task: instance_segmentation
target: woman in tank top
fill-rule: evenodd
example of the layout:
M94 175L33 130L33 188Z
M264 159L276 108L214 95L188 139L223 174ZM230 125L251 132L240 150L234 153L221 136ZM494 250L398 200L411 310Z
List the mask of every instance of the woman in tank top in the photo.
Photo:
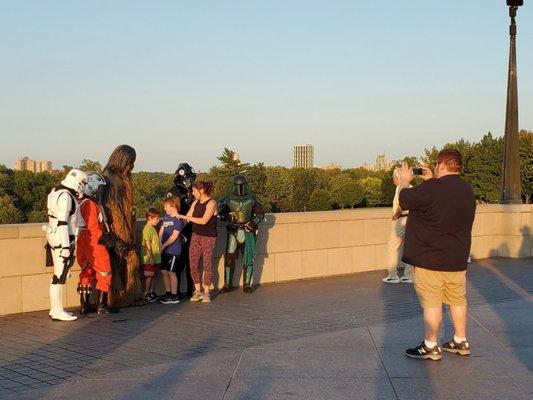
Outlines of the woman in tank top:
M217 205L215 200L210 197L213 189L213 183L205 181L198 181L193 184L193 194L196 200L192 204L187 215L182 217L187 221L192 223L192 236L189 251L191 274L194 282L195 290L191 298L191 302L200 301L207 303L211 301L210 294L212 271L212 262L213 254L216 242L217 230ZM202 293L201 289L199 265L201 257L203 260L203 280L202 280L204 292Z

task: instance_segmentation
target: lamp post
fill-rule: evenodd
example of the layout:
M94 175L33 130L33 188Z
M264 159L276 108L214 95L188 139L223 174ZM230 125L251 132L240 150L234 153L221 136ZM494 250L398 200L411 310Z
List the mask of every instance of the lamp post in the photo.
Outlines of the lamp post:
M504 143L503 173L501 203L506 204L521 204L520 166L519 147L518 99L516 56L516 35L517 31L515 18L517 13L518 7L523 5L523 0L507 0L511 22L509 30L510 40L507 95Z

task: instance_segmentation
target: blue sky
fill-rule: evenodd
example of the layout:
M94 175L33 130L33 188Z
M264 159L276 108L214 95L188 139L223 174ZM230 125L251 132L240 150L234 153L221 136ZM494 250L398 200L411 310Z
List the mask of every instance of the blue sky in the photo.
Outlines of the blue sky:
M225 146L236 150L244 161L280 165L291 165L293 143L314 143L317 165L336 162L346 167L374 161L376 154L385 150L392 158L422 154L424 148L464 138L477 141L487 130L501 136L504 124L508 45L508 11L504 0L320 1L269 0L217 1L0 1L0 139L0 162L10 166L20 154L54 161L55 165L77 165L84 157L105 162L113 147L124 142L133 145L138 151L137 170L173 171L179 161L187 161L201 170L210 167ZM518 63L520 127L533 130L533 2L526 1L518 16Z

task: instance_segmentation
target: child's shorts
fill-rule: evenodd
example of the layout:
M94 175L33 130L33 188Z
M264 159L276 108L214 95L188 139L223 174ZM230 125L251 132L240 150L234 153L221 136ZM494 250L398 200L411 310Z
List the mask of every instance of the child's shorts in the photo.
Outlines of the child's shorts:
M180 255L176 255L164 253L163 252L162 257L161 270L175 272L178 268L180 257Z
M157 271L158 270L161 268L161 264L146 264L142 266L143 270L143 275L146 277L153 277Z

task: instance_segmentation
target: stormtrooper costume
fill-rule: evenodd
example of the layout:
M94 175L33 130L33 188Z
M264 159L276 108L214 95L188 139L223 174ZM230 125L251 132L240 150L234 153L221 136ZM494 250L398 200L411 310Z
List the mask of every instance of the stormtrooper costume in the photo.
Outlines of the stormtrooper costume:
M66 321L75 321L77 317L63 308L63 293L69 270L74 262L74 252L78 228L78 204L77 199L82 194L88 178L86 173L80 170L72 169L61 183L49 193L47 203L49 223L42 227L46 232L48 247L51 252L54 270L50 287L50 299L51 307L49 315L53 320Z

